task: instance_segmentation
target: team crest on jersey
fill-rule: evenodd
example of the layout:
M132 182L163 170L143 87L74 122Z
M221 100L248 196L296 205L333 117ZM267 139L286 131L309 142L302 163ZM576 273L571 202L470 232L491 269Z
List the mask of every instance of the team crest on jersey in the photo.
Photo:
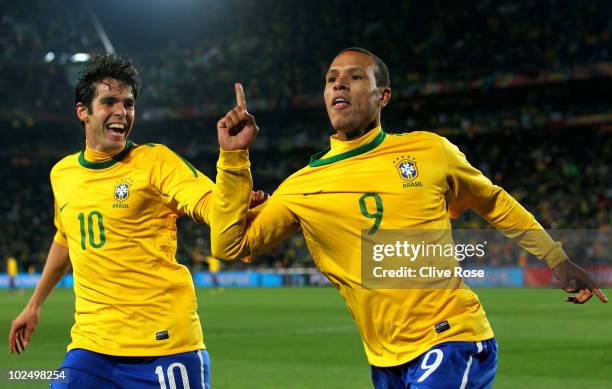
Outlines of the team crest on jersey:
M403 187L412 187L423 186L422 182L418 181L413 181L418 177L419 173L417 166L416 158L409 156L401 155L403 156L396 157L393 161L393 163L396 168L399 175L402 180L407 181L403 183Z
M405 180L412 181L418 176L418 172L416 162L414 158L407 156L402 156L394 160L395 165L401 178Z
M126 200L129 196L129 190L130 190L128 182L121 182L116 185L115 184L114 192L114 196L117 201L122 202Z
M127 204L121 204L129 198L131 187L133 183L131 179L122 179L116 183L114 187L114 196L115 200L119 202L119 204L113 204L113 208L127 208Z

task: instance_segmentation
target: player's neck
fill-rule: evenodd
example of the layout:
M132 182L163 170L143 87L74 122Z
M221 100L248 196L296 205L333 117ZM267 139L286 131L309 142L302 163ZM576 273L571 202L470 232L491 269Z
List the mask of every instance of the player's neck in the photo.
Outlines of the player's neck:
M336 139L342 141L349 141L357 139L365 135L373 130L379 126L381 122L373 121L363 128L359 128L347 131L337 130Z
M122 151L122 149L114 150L110 152L99 150L92 148L87 144L84 153L84 157L86 161L93 162L101 162L109 160L115 155Z

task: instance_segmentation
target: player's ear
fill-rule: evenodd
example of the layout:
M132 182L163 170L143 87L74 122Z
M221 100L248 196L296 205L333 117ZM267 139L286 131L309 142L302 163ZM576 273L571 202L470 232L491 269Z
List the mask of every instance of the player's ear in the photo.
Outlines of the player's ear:
M86 123L88 118L89 112L89 108L88 110L87 106L82 103L78 102L80 103L77 103L75 108L78 119L84 123Z
M382 109L383 108L389 103L391 96L391 88L387 87L381 87L380 90L380 96L379 105Z

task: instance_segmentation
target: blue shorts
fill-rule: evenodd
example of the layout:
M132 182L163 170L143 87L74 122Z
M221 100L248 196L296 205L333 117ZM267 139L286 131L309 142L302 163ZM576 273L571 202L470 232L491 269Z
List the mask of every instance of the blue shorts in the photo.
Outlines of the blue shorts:
M497 354L498 348L495 339L479 342L448 342L439 344L431 348L428 352L413 360L400 366L388 367L371 367L372 378L375 389L445 389L490 388L493 382L497 365Z
M90 388L108 389L129 388L154 388L158 389L175 388L185 388L210 389L210 363L209 356L206 350L200 350L167 356L157 357L121 357L105 355L82 349L73 349L68 352L58 372L60 379L51 382L51 388L55 389Z

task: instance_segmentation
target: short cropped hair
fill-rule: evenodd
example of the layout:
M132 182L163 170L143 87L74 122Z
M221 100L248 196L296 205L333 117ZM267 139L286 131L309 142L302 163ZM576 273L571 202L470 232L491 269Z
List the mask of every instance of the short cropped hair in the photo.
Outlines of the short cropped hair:
M140 82L139 74L129 58L124 57L112 54L94 56L88 64L86 64L79 75L75 90L75 105L79 103L86 105L90 113L93 110L91 104L96 95L98 84L105 79L114 79L124 83L129 86L135 99L139 96Z
M377 87L390 87L390 77L388 68L386 64L377 56L368 50L360 47L350 47L342 50L338 52L336 56L337 56L345 52L352 51L361 53L369 56L374 59L376 66L375 72L374 72L376 84Z

